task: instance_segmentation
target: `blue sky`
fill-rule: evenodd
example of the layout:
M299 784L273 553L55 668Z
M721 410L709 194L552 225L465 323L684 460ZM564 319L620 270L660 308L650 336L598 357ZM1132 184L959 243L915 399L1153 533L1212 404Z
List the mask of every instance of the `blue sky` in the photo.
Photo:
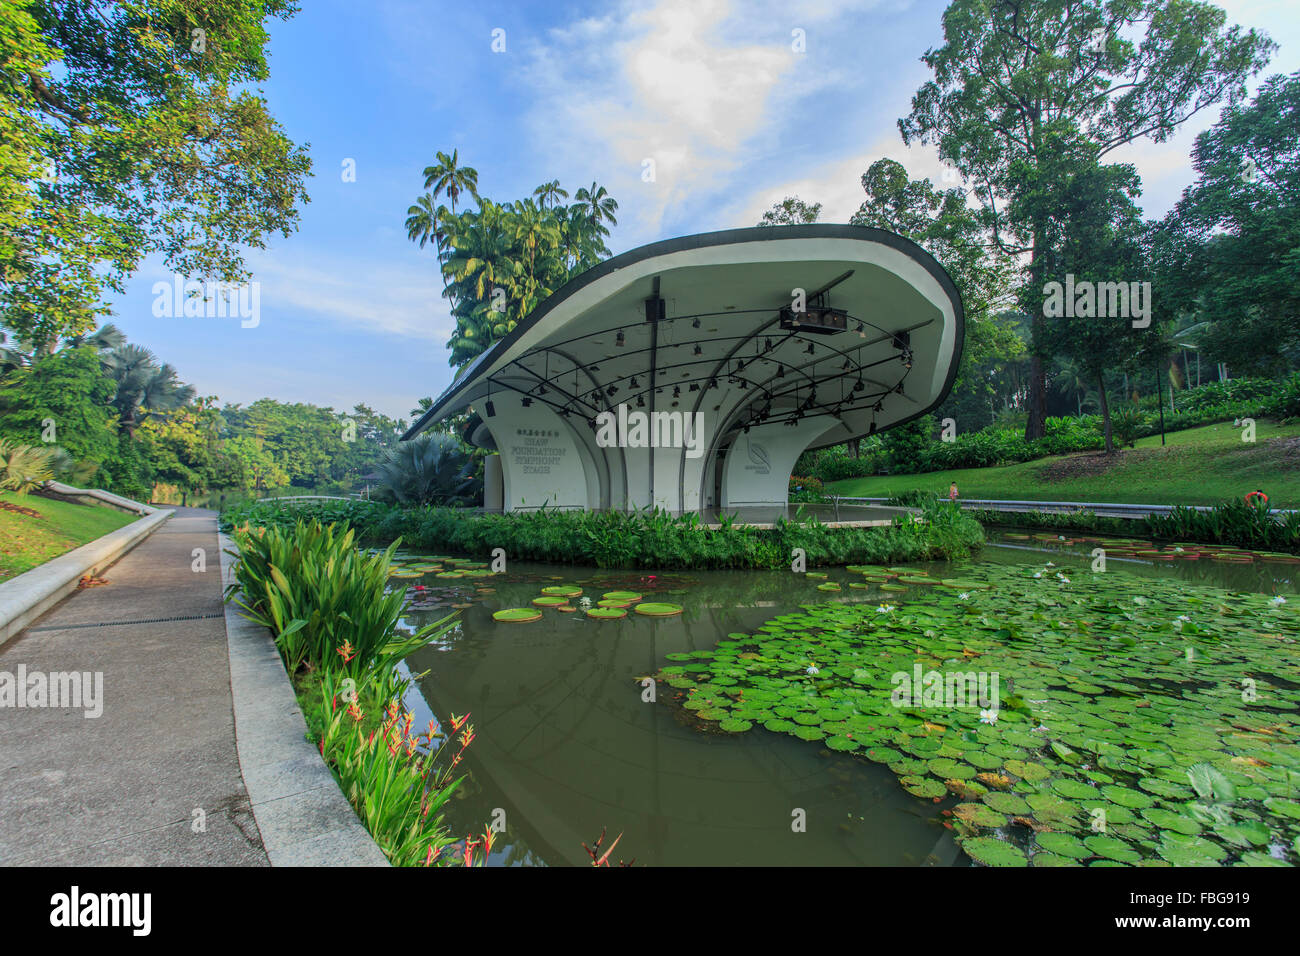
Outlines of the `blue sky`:
M202 393L243 404L264 396L349 409L358 402L403 417L421 396L438 394L451 380L444 344L452 327L430 249L420 250L406 239L403 222L437 150L459 149L461 160L478 169L480 192L501 202L529 194L536 185L556 177L571 192L596 180L621 203L610 246L615 253L671 236L754 224L772 202L792 193L824 204L823 221L845 221L861 200L859 176L873 160L887 155L938 181L941 168L932 150L903 147L895 123L929 73L918 57L941 40L942 0L675 0L592 3L534 3L306 0L295 19L272 25L271 78L264 88L273 112L296 142L309 142L315 167L298 232L248 256L260 289L260 322L250 329L233 319L154 317L152 284L172 277L154 262L132 279L111 320L174 367ZM1193 137L1218 116L1207 110L1167 144L1140 143L1113 158L1138 165L1147 215L1163 214L1192 179L1188 157ZM1220 2L1235 23L1264 28L1281 45L1267 74L1300 69L1300 27L1291 0ZM656 182L642 182L642 162L655 159ZM806 53L791 50L795 29L805 32ZM493 30L504 30L505 51L493 52ZM355 160L355 182L343 181L346 160Z

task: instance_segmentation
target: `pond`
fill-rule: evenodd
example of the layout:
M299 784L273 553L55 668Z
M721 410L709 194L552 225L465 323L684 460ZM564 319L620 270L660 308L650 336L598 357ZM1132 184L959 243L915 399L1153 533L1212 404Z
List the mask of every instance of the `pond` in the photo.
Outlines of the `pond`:
M1269 789L1245 790L1231 812L1207 798L1206 812L1224 817L1197 823L1163 808L1197 795L1153 757L1078 762L1080 715L1062 721L1042 763L1053 775L1046 783L1003 777L990 798L973 774L991 747L1008 766L1022 767L1049 691L1035 685L1024 667L1052 666L1074 681L1060 651L1080 642L1043 621L1049 639L1008 640L1009 609L974 606L1031 587L1052 589L1045 606L1095 587L1093 542L995 534L977 559L876 573L818 569L826 578L787 572L617 572L512 562L507 573L489 577L406 577L394 583L422 587L406 622L416 626L461 609L461 625L406 661L412 673L423 675L407 698L418 724L469 712L477 734L466 760L469 775L449 814L454 832L481 831L492 820L504 823L490 862L497 865L587 865L589 847L602 831L622 836L613 860L635 858L638 865L970 865L963 847L994 863L1004 843L1036 855L1035 863L1070 860L1219 862L1222 844L1251 862L1295 860L1287 827L1291 780L1279 762L1266 781ZM1215 659L1215 628L1238 627L1222 601L1252 601L1287 624L1298 619L1300 563L1107 555L1105 602L1174 649L1164 657L1142 658L1110 684L1084 672L1069 689L1057 684L1049 694L1058 698L1114 702L1148 671L1181 667L1184 643L1208 655L1193 689L1206 683ZM975 709L943 717L878 705L894 673L963 654L1025 677L1003 686L1004 710L995 724ZM599 620L549 608L533 623L499 622L491 615L505 608L529 608L544 586L578 585L572 606L626 590L685 609L679 616ZM1294 649L1278 661L1260 661L1267 674L1254 672L1275 705L1258 726L1274 726L1261 746L1294 761L1296 690L1300 685ZM1220 604L1213 622L1148 621L1144 594ZM1089 728L1107 727L1114 740L1144 739L1117 711L1085 715ZM1099 832L1084 797L1107 791L1112 829ZM899 583L897 573L947 579L953 587ZM1217 755L1185 726L1189 749L1196 756ZM1166 824L1192 845L1158 843ZM858 628L863 637L847 642L832 639L842 628ZM1075 834L1063 843L1033 833L1060 829ZM431 556L403 556L413 576ZM1082 815L1067 826L1056 815L1074 810ZM1259 834L1260 820L1276 817L1271 830Z

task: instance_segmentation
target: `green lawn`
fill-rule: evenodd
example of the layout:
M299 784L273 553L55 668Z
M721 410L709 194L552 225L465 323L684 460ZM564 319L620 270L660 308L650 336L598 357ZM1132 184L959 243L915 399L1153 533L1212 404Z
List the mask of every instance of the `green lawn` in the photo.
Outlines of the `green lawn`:
M1254 445L1241 441L1241 430L1228 423L1205 426L1166 435L1167 446L1161 447L1159 436L1138 440L1136 449L1124 449L1110 459L1100 453L1058 456L1008 466L844 480L827 485L828 490L842 495L884 497L914 489L928 490L946 496L951 481L956 481L962 498L1025 500L1050 500L1210 505L1227 498L1240 498L1256 488L1263 488L1275 508L1300 508L1300 426L1258 422Z
M40 516L35 517L0 508L0 581L6 580L138 519L132 515L101 506L75 504L47 499L33 495L19 496L9 492L0 492L0 502L37 511Z

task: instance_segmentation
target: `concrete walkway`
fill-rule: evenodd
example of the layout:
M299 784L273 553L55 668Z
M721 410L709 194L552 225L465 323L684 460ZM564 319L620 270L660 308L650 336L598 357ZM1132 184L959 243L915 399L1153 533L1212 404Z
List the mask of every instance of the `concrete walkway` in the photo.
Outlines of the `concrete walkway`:
M102 672L103 714L88 719L82 707L0 708L0 865L268 865L241 774L236 745L215 511L179 508L168 522L105 573L107 585L80 590L0 650L0 673ZM192 570L195 549L202 549L206 563L203 573Z

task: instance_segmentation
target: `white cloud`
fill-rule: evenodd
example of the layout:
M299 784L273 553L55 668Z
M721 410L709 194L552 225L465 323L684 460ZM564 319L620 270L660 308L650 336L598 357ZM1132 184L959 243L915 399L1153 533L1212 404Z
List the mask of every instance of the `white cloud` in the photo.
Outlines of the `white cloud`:
M785 122L794 105L816 88L848 79L839 72L852 66L817 63L792 49L792 29L806 30L810 49L850 10L877 6L869 0L820 0L799 5L711 0L661 0L649 8L627 3L605 17L585 19L550 33L530 50L525 80L535 101L529 123L547 169L600 169L599 179L622 202L628 220L619 231L621 240L658 238L665 218L680 213L688 202L714 189L754 156L754 141L779 139L800 126L798 118ZM644 160L654 160L654 183L643 181Z
M351 328L446 343L454 328L440 282L434 273L431 253L418 262L404 263L335 256L296 246L292 253L260 253L249 256L249 266L261 287L261 308L267 317L287 311L306 311Z

